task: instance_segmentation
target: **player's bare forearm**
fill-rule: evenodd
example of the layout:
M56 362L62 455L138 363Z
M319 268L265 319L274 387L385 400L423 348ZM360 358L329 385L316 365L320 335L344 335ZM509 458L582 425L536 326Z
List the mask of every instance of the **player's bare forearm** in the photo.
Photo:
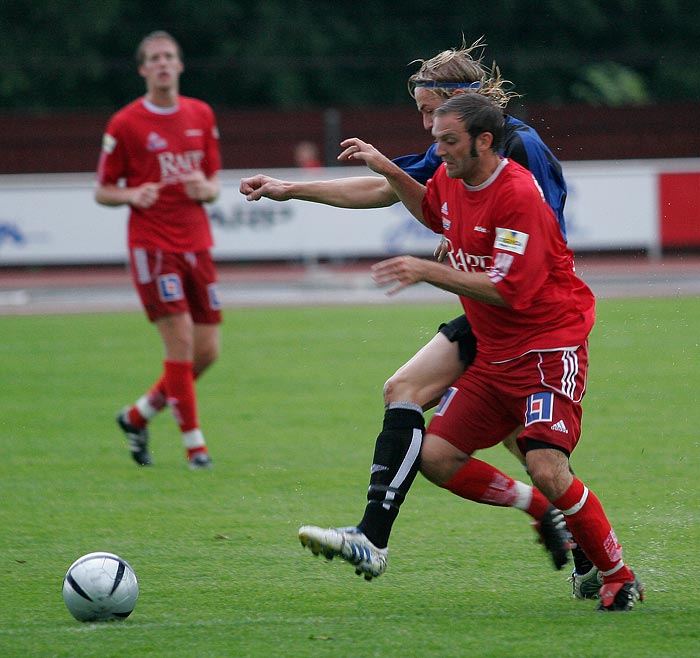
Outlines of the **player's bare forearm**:
M202 202L207 203L213 202L219 195L220 191L220 184L218 174L213 174L207 178L202 171L195 171L188 174L181 176L180 181L183 185L186 193L191 199Z
M265 198L281 202L293 199L306 201L344 208L366 209L390 206L399 200L385 178L367 176L315 181L284 181L260 174L249 178L242 179L239 190L250 202Z
M127 204L136 207L147 208L157 201L160 187L160 183L147 183L137 187L127 187L114 184L101 184L97 186L94 197L97 203L108 206L118 206Z
M485 272L465 272L437 262L410 256L401 256L379 262L372 267L372 276L376 284L382 286L394 284L387 294L394 294L406 287L421 282L425 282L452 293L487 303L502 306L507 305Z

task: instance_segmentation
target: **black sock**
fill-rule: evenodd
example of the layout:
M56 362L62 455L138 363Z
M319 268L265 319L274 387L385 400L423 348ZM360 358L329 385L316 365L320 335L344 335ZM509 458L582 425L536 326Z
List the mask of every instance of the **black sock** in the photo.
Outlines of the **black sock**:
M576 545L572 550L572 554L575 570L578 575L584 575L590 571L594 566L583 550Z
M414 480L419 468L419 457L425 426L422 411L418 405L410 403L391 403L385 412L383 428L377 438L367 497L368 501L363 518L358 527L378 549L387 546L393 523L397 517L400 507Z

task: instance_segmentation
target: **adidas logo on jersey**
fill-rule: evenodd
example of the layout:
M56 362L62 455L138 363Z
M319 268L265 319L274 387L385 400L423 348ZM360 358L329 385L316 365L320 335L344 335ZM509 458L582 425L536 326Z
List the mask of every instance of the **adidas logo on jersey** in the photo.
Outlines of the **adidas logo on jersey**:
M552 430L568 434L568 430L565 424L565 423L561 420L551 426Z
M448 206L447 202L444 202L441 207L441 214L445 216L449 215Z

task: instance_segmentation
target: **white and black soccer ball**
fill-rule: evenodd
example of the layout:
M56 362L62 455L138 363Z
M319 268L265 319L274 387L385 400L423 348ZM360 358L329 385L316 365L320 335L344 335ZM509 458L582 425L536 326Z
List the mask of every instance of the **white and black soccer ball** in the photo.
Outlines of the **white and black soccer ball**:
M135 607L139 593L139 587L135 573L129 564L117 555L106 552L93 552L80 557L69 567L63 582L63 599L69 611L78 621L87 622L122 620L129 616Z

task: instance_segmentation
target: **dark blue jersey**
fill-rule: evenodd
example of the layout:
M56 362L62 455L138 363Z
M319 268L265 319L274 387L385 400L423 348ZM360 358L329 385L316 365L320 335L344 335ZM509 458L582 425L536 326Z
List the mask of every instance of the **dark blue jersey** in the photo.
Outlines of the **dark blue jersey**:
M560 163L533 128L510 115L505 115L505 127L504 144L500 154L520 164L532 172L542 189L546 200L555 212L563 235L566 240L566 226L563 212L567 194L567 189ZM420 183L425 184L433 175L442 161L436 154L437 146L434 142L425 154L401 156L393 160L399 167Z

